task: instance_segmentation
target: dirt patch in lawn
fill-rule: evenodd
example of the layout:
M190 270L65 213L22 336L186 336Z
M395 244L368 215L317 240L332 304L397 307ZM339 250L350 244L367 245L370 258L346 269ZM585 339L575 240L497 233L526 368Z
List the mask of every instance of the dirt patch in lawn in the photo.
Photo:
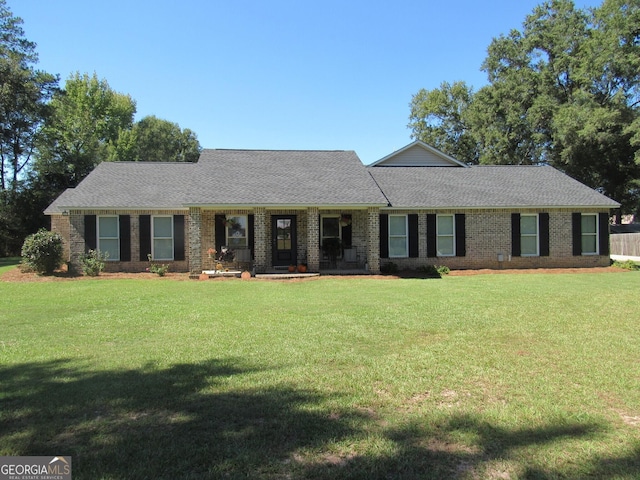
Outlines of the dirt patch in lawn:
M0 281L7 282L40 282L63 281L94 281L110 279L136 279L186 281L196 281L189 277L189 273L168 273L163 277L147 272L134 273L128 272L104 272L95 277L80 275L72 275L64 271L57 271L52 275L40 275L30 272L24 272L17 266L0 275ZM607 267L579 268L510 269L495 270L489 269L467 270L452 270L448 276L491 275L498 274L556 274L579 273L605 273L628 272L628 270L612 266ZM390 275L333 275L339 278L361 278L384 279L389 280L403 278L428 278L423 272L409 270ZM233 277L209 278L207 281L235 281L240 279ZM277 281L307 281L317 279L321 277L309 277L283 280ZM251 278L251 281L272 281L270 280L259 280Z

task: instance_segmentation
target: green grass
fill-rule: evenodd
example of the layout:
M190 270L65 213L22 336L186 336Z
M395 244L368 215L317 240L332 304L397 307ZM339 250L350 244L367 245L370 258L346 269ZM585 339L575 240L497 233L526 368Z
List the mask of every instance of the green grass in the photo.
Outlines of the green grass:
M19 257L0 257L0 275L14 266L17 265L21 262L21 258Z
M326 478L351 479L494 478L625 478L640 478L640 313L637 272L601 274L501 275L393 280L325 278L295 283L259 281L91 280L0 284L0 455L72 455L74 479Z

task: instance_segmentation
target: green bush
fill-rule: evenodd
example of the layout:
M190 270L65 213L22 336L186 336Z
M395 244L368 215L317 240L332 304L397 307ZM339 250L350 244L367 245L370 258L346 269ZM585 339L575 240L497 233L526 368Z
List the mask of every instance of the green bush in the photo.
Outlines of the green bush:
M82 268L83 273L88 276L97 276L103 271L105 267L105 263L108 258L108 253L103 253L98 250L89 250L88 252L81 256L80 261Z
M447 275L450 273L450 268L445 265L441 265L443 266L436 266L436 269L438 273L440 276Z
M381 273L386 274L393 274L398 273L399 269L398 265L392 262L389 262L382 265L381 265L380 269Z
M430 277L436 278L440 278L444 275L451 273L449 267L442 265L443 266L433 265L424 265L418 267L416 270L423 273Z
M147 269L150 273L154 273L161 277L165 275L169 270L169 265L167 264L157 264L153 262L150 254L148 254L148 259L150 263L150 265Z
M617 260L619 261L614 261L612 265L615 267L622 268L627 270L636 271L640 270L640 264L637 263L631 260L623 261L621 261Z
M51 232L45 229L41 229L36 233L28 236L25 240L23 244L21 253L24 264L37 273L50 275L58 268L62 265L63 252L62 237L57 233Z

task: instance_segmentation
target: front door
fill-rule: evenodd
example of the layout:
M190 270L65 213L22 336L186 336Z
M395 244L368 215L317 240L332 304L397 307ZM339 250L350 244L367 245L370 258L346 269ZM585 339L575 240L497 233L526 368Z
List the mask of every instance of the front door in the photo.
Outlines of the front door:
M292 265L297 263L296 246L296 217L289 215L272 216L273 255L272 263L274 267Z

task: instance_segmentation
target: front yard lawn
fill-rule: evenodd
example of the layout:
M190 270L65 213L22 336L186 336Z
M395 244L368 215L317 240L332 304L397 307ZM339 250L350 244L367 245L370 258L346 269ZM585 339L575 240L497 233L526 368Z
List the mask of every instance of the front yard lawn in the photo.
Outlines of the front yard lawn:
M640 478L640 273L627 272L598 274L477 275L445 278L440 280L404 279L397 280L324 278L305 282L132 280L61 281L0 284L0 455L72 455L74 479L333 478L355 479L492 478L614 478Z

